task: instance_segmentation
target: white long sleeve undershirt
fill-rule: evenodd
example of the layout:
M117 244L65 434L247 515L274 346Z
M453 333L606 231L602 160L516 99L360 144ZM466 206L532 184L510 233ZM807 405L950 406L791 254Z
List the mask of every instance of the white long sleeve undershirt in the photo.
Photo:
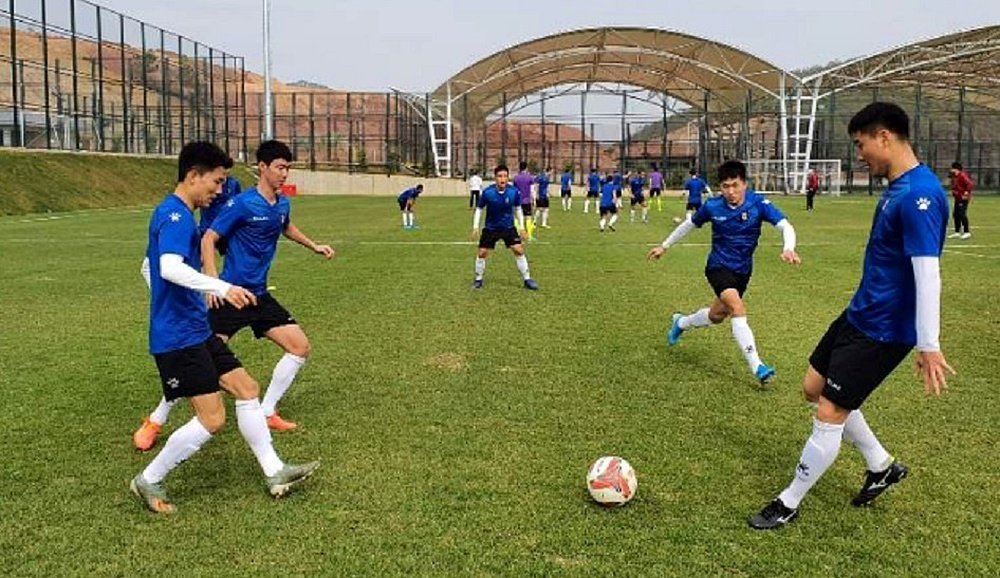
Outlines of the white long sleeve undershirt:
M182 256L177 254L161 254L160 259L160 276L165 280L187 288L205 293L212 293L219 297L224 297L232 285L216 278L201 273L183 262Z
M793 227L787 219L783 219L774 226L782 233L783 239L783 252L795 250L797 238L796 237L796 233Z
M521 231L525 230L525 217L522 208L519 206L515 208L514 215L516 222L518 230Z
M911 258L915 278L916 298L916 323L917 343L916 347L918 351L940 351L939 337L940 329L940 303L941 283L939 261L938 257L925 256Z
M148 257L144 257L140 269L140 273L144 280L147 285L147 288L151 288L151 282L150 263Z
M688 215L683 222L680 223L661 244L661 245L665 250L675 244L692 231L697 228L691 220L690 214Z

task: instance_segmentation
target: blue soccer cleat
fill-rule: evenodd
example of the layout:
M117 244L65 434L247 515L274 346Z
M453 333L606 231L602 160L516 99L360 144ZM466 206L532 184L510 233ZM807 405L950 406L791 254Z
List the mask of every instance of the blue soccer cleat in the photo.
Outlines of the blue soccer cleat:
M683 333L684 329L681 328L679 323L683 315L679 313L674 313L672 320L672 325L667 335L667 343L671 346L676 345Z
M776 373L775 369L762 363L758 367L755 373L755 377L759 380L762 386L766 385L772 381Z
M535 291L535 290L539 290L539 284L533 279L529 278L524 280L524 288Z

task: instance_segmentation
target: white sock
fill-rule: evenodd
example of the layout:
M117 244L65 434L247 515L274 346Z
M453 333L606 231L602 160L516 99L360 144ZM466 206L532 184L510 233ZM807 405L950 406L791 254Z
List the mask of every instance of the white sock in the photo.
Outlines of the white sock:
M682 317L679 321L679 325L682 330L710 326L712 323L709 317L710 308L703 308L689 315Z
M757 368L761 363L752 331L749 326L746 317L732 317L731 321L733 337L740 348L747 363L750 368L751 372L756 372Z
M844 424L828 424L815 419L813 430L804 447L795 472L795 477L790 484L778 497L786 506L793 509L797 508L806 494L835 460L838 455L844 430Z
M404 212L402 214L402 222L404 227L408 226L408 219L407 214L408 213Z
M156 484L161 482L170 471L197 452L212 436L204 427L198 419L195 417L170 435L163 447L142 473L143 478L150 483Z
M409 222L409 226L414 226L414 215L412 212L408 213L407 212Z
M265 476L272 476L282 469L284 465L274 449L270 432L266 424L266 419L257 398L246 400L236 400L235 405L239 430L260 464Z
M567 198L567 210L571 210L572 204L572 198Z
M599 221L599 229L603 231L605 227L606 223L606 218L602 217Z
M148 420L162 426L167 423L171 410L178 400L167 401L163 396L158 405L150 415Z
M275 413L277 404L287 391L306 359L286 352L275 366L272 374L272 378L261 403L261 407L266 417Z
M643 207L642 212L642 220L645 221L648 219L648 209L647 207Z
M583 213L584 212L585 214L589 212L590 202L591 202L589 198L585 200Z
M630 221L634 222L635 218L636 211L634 209L630 209Z
M477 257L475 261L475 279L478 280L484 279L483 278L486 267L486 259Z
M543 212L541 217L542 219L542 224L543 228L548 226L548 221L549 209L544 207Z
M612 214L608 223L609 226L612 227L615 225L618 219L618 215L619 214L616 213Z
M855 410L850 412L844 426L844 438L858 449L866 461L869 471L876 472L884 471L892 464L892 457L880 443L868 425L860 410Z
M516 257L515 261L518 269L525 280L530 278L528 262L525 255L521 255Z

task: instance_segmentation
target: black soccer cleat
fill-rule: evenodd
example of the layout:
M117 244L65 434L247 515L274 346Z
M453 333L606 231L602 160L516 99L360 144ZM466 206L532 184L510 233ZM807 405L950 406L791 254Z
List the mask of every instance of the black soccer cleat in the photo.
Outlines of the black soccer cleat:
M748 519L748 524L753 528L759 530L766 530L779 528L794 519L797 515L797 509L788 508L780 499L776 498L758 513Z
M908 475L908 468L903 464L897 461L894 461L886 470L879 472L875 472L867 471L865 481L863 486L859 492L852 500L852 505L857 507L867 505L877 498L881 494L891 486L900 482Z
M475 279L473 282L471 287L474 289L480 289L483 287L483 283L484 283L483 279Z

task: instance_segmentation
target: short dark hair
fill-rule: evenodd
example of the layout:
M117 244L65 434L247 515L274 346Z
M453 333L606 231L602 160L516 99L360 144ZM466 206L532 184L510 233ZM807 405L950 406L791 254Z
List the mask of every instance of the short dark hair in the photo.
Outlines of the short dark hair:
M723 181L735 178L745 182L747 179L747 174L746 167L742 162L735 160L729 160L720 165L718 169L718 178L720 182Z
M285 143L277 140L269 140L261 143L256 152L256 162L269 165L279 158L291 163L293 159L291 151Z
M212 171L220 167L227 169L232 168L234 163L231 157L215 144L207 141L194 141L184 145L179 153L178 162L178 183L183 182L189 172L193 170L199 175Z
M853 116L848 125L848 134L852 136L858 133L873 134L880 129L885 129L904 140L909 140L909 118L905 111L895 103L881 102L873 102L862 109Z
M951 164L951 168L954 169L959 170L959 171L963 170L963 165L959 162L956 161Z
M417 190L418 190L422 191L424 187L423 188L423 184L417 184L415 188Z
M697 171L694 167L689 170L689 174L693 176L696 175L697 175Z
M505 164L501 163L502 164L499 164L495 167L493 173L495 177L499 172L506 172L510 173L508 168Z
M526 161L520 161L519 164L519 170L524 170L527 168L528 164Z

